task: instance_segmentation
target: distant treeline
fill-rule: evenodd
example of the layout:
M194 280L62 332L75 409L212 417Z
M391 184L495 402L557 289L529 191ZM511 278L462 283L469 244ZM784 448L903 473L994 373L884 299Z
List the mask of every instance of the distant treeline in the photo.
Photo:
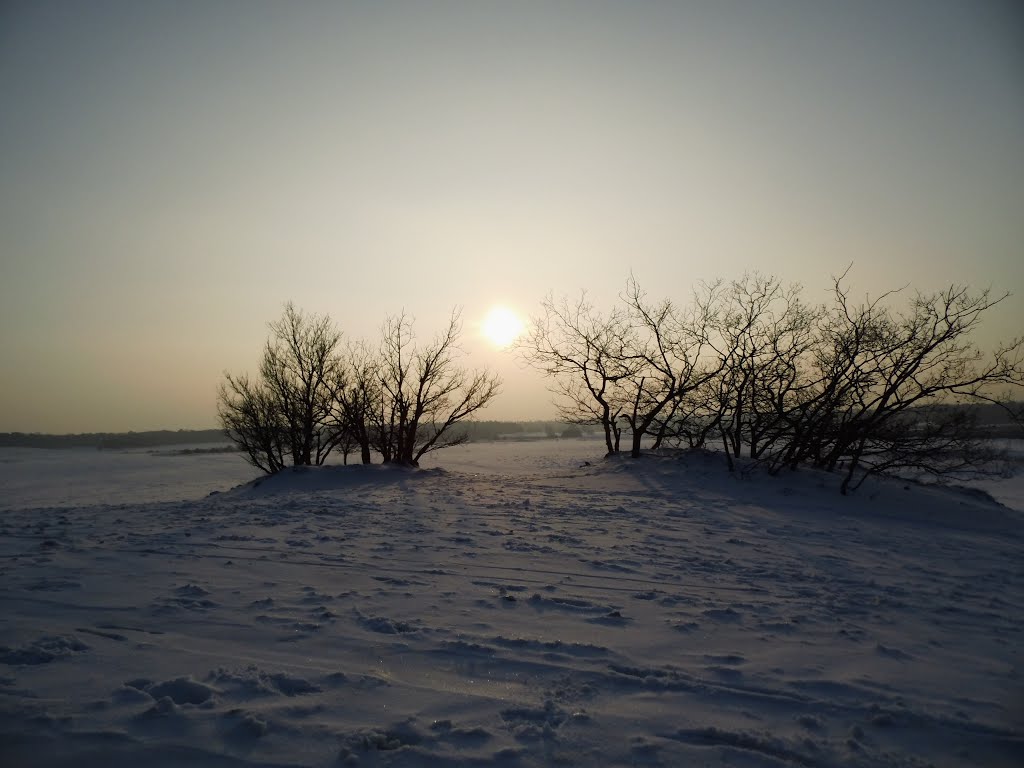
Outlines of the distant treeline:
M31 433L0 433L0 447L22 447L55 449L68 448L122 449L135 448L146 448L197 443L229 443L222 430L216 429L207 430L167 430L119 433L87 433L62 435Z
M556 421L509 422L503 421L476 421L460 424L458 430L467 435L470 441L482 441L507 439L512 440L570 437L581 437L596 433L595 427L583 427Z
M1007 411L1007 407L1019 416L1024 414L1024 402L1010 402L1004 407L999 405L982 403L966 405L951 406L932 404L910 410L915 416L928 418L929 413L939 416L946 414L954 410L965 410L973 416L979 428L983 429L987 437L998 438L1011 438L1024 439L1024 426Z
M194 444L223 444L230 442L222 430L218 429L202 430L167 430L119 433L89 433L60 435L33 433L0 433L0 447L20 447L54 449L85 448L110 449L150 448L173 445ZM583 436L590 433L590 429L553 421L510 422L502 421L480 421L461 424L459 429L467 434L471 441L573 437Z
M62 435L18 432L0 433L0 447L19 447L57 449L78 448L113 449L150 448L173 445L196 444L225 444L229 442L221 429L202 430L166 430L119 433L87 433ZM596 427L572 425L557 421L478 421L461 424L459 430L466 433L470 441L513 440L583 437L597 434ZM1012 420L1005 410L995 405L978 404L958 407L965 408L975 413L978 425L984 425L986 433L991 437L1024 439L1024 428ZM916 410L920 416L929 410L940 411L946 407L933 405ZM1024 408L1024 404L1014 404L1017 410Z

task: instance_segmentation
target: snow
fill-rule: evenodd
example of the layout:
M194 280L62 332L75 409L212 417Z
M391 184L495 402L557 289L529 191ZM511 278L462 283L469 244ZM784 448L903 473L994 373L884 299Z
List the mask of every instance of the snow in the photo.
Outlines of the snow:
M259 479L236 455L155 455L143 452L3 451L0 466L0 766L339 766L735 765L740 766L1018 766L1024 763L1024 508L996 504L982 494L878 481L845 498L833 478L805 471L773 478L752 471L730 474L714 454L604 461L599 440L562 440L465 445L438 453L421 470L335 465ZM998 499L1020 499L1020 477L987 487Z
M254 471L238 454L201 454L179 455L167 450L127 450L2 448L0 452L0 510L12 507L72 507L96 504L116 504L155 501L173 501L199 498L215 490L226 490L251 479Z

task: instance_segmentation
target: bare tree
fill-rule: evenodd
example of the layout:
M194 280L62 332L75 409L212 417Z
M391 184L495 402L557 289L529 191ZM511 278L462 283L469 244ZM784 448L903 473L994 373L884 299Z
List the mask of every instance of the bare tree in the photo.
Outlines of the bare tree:
M844 457L849 465L842 488L845 493L858 468L868 475L901 463L900 453L920 452L921 438L928 430L896 429L888 450L880 450L879 441L885 431L898 426L911 409L933 403L994 401L992 393L997 387L1024 387L1024 339L1017 339L987 355L968 338L986 312L1009 295L992 298L988 290L972 295L967 288L955 285L932 295L916 294L911 301L909 310L903 313L884 312L871 317L877 305L870 304L862 311L852 311L837 281L835 294L836 318L845 323L849 333L865 338L864 350L856 361L852 401L838 422L833 441L820 462L831 469ZM969 439L976 436L962 420L957 418L931 421L936 430L931 441L935 459L928 471L941 472L949 441L960 442L959 461L972 462ZM989 457L983 451L980 461Z
M279 405L262 383L254 383L245 375L235 377L225 373L226 381L219 386L217 408L220 421L226 435L236 443L254 467L270 475L286 466L285 457L289 438L286 425L281 416Z
M527 363L551 377L561 417L571 423L601 425L608 454L619 452L622 422L630 428L630 456L639 457L644 436L652 434L656 446L664 439L684 397L714 377L719 367L708 341L709 320L717 285L706 286L704 295L695 295L694 305L680 309L671 300L651 303L634 278L629 280L620 305L603 315L582 296L574 305L564 298L558 303L549 295L542 303L542 314L532 320L528 333L519 350Z
M245 451L253 465L269 474L285 466L284 456L288 456L293 465L322 464L335 446L343 439L344 433L334 417L333 390L341 373L338 352L341 335L326 316L316 315L307 316L289 302L280 320L269 323L271 335L265 346L257 380L253 383L246 376L236 377L226 374L226 383L219 389L218 410L225 433Z
M817 314L802 303L800 285L783 286L777 278L756 273L746 274L731 283L721 298L721 307L716 317L716 342L723 364L721 374L714 388L718 425L726 452L738 458L745 446L751 458L756 458L785 432L777 404L797 383L800 362L811 346Z
M631 457L640 457L643 436L653 433L656 443L664 434L658 418L675 403L675 410L689 395L717 377L722 369L722 361L711 344L709 333L714 315L718 283L704 286L703 294L695 294L693 304L680 310L669 298L655 304L651 304L635 279L629 278L623 300L634 331L630 335L631 345L624 350L628 357L623 361L631 368L632 374L618 381L626 406L621 417L631 428Z
M721 291L719 283L704 286L684 308L668 300L650 302L634 279L629 281L620 306L603 315L582 298L574 304L547 297L520 350L526 361L552 378L562 416L569 422L601 424L609 455L619 450L619 420L631 429L631 454L638 457L645 435L654 443L702 445L715 430L720 434L730 468L746 446L750 457L766 463L773 472L806 464L844 473L841 489L844 493L872 474L910 470L940 475L991 466L993 454L972 425L970 413L950 407L959 403L997 403L1024 386L1024 339L1015 339L986 354L969 339L985 313L1007 298L954 285L936 294L916 294L903 311L892 308L901 291L892 291L854 307L840 277L834 278L831 304L816 307L804 304L799 286L783 286L777 278L750 273Z
M618 422L627 404L620 396L618 384L636 375L643 363L635 353L635 333L627 313L618 307L606 315L597 311L587 300L585 294L572 304L564 297L557 303L550 294L541 303L542 314L532 319L526 335L517 348L527 364L541 371L553 380L552 390L562 419L568 423L601 425L608 455L618 452L621 430Z
M705 447L712 434L720 428L722 398L719 392L719 388L723 379L718 376L674 399L669 405L654 421L648 432L653 437L651 448L671 447L700 448Z
M373 443L373 416L381 397L380 364L364 341L348 344L343 355L343 362L335 376L332 385L337 423L350 447L359 447L361 463L366 464L372 463L371 451Z
M390 318L384 323L378 370L380 384L379 398L373 413L373 443L385 461L416 466L424 454L467 441L467 434L453 431L454 427L484 407L499 391L500 379L489 371L467 371L457 365L458 341L461 332L460 313L453 311L446 329L424 347L415 344L412 320L404 314Z
M986 354L969 339L985 313L1009 295L992 297L988 290L973 295L967 288L955 285L934 294L916 294L903 312L889 306L900 291L892 291L858 306L852 305L842 282L843 276L834 279L832 305L822 310L814 338L798 376L799 381L780 396L778 414L787 427L769 461L775 469L807 463L829 470L844 469L843 494L870 475L910 468L941 476L992 461L991 452L972 428L969 416L954 409L935 411L934 406L997 401L993 393L998 389L1019 390L1024 384L1024 339L1016 339Z

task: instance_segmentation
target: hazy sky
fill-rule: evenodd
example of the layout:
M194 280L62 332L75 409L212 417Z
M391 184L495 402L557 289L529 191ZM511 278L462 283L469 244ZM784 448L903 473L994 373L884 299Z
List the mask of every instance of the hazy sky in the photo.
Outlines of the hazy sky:
M811 297L823 297L830 276L852 262L855 293L911 284L927 291L957 281L1016 293L987 324L992 337L1024 333L1024 14L1019 3L978 0L606 2L56 2L25 0L0 3L0 431L88 431L215 426L215 390L224 370L254 370L267 327L286 301L332 316L350 337L373 336L385 316L405 308L429 336L456 304L465 307L467 364L496 366L507 382L485 419L550 416L543 382L479 338L478 324L494 303L529 315L544 295L589 290L598 304L610 303L632 271L652 295L684 299L695 281L757 269L804 283Z

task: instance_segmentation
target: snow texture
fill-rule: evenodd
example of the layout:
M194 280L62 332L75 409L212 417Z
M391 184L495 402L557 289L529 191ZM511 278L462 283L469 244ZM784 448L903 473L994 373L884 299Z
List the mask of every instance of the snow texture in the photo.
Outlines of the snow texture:
M0 455L0 760L2 766L601 766L1024 766L1024 511L983 494L877 481L844 498L834 479L810 471L770 478L751 470L728 474L720 457L709 454L604 460L596 440L471 444L439 453L424 470L329 465L230 486L253 476L238 457L14 451ZM985 487L999 499L1019 499L1019 479Z

